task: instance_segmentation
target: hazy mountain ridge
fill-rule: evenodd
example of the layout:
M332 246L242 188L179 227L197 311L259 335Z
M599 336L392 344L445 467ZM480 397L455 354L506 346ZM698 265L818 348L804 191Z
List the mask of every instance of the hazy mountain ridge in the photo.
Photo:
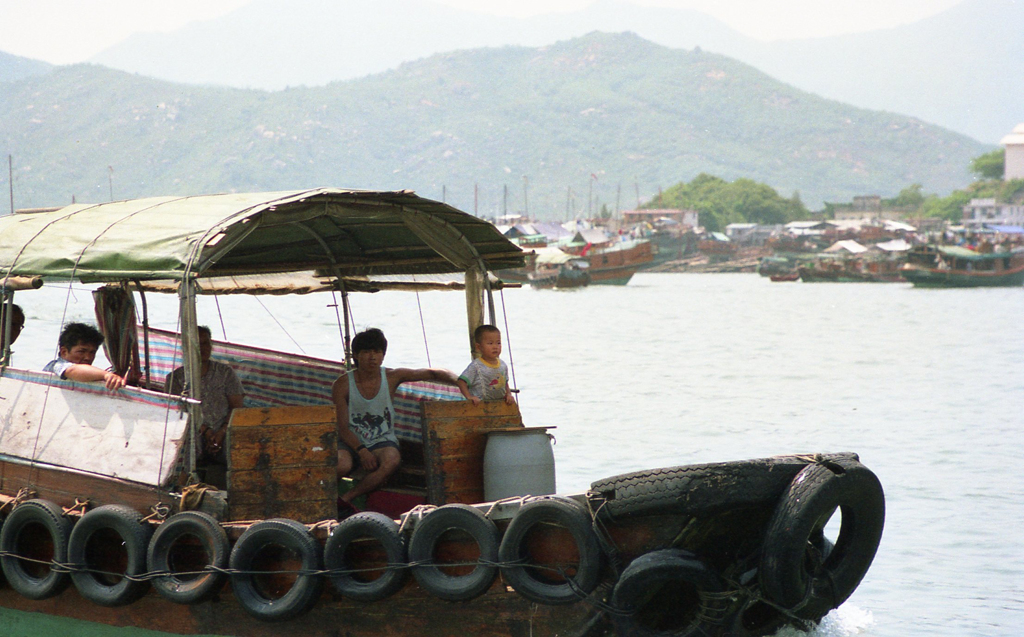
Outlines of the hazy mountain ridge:
M19 80L28 77L45 74L55 68L51 64L37 60L13 55L0 50L0 82L10 82Z
M1024 70L1024 4L1006 0L969 0L931 18L893 29L818 39L764 43L740 34L717 20L696 11L637 6L618 0L603 0L574 13L544 15L526 19L504 18L453 9L421 0L380 0L370 3L347 0L332 3L321 0L256 0L232 13L208 22L194 23L170 34L140 34L96 56L93 61L115 68L181 82L278 89L288 86L313 86L379 72L438 52L507 45L542 46L595 31L616 32L633 31L645 39L674 48L700 48L734 57L802 89L860 106L906 113L994 144L1024 117L1024 89L1015 80Z
M729 179L748 177L770 184L787 197L795 191L810 205L874 193L891 196L910 183L921 182L927 191L946 193L969 182L968 162L988 148L970 139L904 116L857 109L796 90L732 59L705 52L685 52L655 45L632 34L595 34L543 48L506 47L440 54L374 76L317 87L271 92L173 84L89 65L63 66L46 75L13 83L0 96L0 150L15 156L15 196L19 207L108 199L108 173L116 198L163 194L303 188L324 185L366 188L408 188L472 211L477 200L480 214L501 213L503 185L509 187L509 210L525 208L543 218L564 217L567 205L584 214L588 190L609 206L633 207L636 186L644 197L705 171Z

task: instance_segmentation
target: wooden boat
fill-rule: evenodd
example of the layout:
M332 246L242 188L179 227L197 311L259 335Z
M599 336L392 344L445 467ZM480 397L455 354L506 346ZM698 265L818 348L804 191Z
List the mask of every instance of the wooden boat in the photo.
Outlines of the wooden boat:
M799 279L805 282L848 282L871 283L888 283L905 282L900 268L902 261L890 258L846 257L831 255L820 255L817 259L797 267Z
M604 247L593 248L580 253L589 263L590 284L617 285L626 285L639 268L651 262L653 257L650 242L646 240L631 240L629 241L616 241Z
M1024 284L1024 247L1006 251L995 251L981 252L957 246L927 245L912 249L901 271L902 276L916 287L1016 287Z
M532 287L544 289L568 289L586 287L591 281L589 272L584 261L583 267L565 264L554 267L535 269L529 276L529 282Z
M674 228L658 229L642 237L652 243L652 260L640 266L641 271L661 266L671 261L676 261L696 253L698 240L696 234L691 231L682 232Z
M226 480L222 489L196 484L197 460L188 441L200 423L202 395L173 396L149 389L181 359L191 388L199 388L195 295L340 291L347 310L350 292L413 285L377 276L463 272L470 327L483 322L490 270L522 266L522 253L486 222L411 193L319 189L306 191L158 198L90 205L0 219L0 273L6 304L13 301L13 276L98 284L106 330L121 316L117 349L107 351L116 368L140 383L116 392L23 369L0 367L0 563L8 585L0 589L0 606L83 622L138 627L179 635L550 635L768 635L785 625L808 626L849 598L871 565L884 525L884 496L877 478L851 453L804 455L654 469L596 480L587 492L559 495L529 492L485 502L488 436L529 434L515 405L447 400L441 387L414 387L394 405L409 484L383 491L377 512L368 511L337 521L337 437L334 408L325 393L346 362L301 357L233 343L216 343L215 351L245 376L247 405L233 411L228 426ZM155 330L135 324L133 294L163 291L180 295L182 333ZM839 509L843 517L837 537L825 537L826 522Z
M800 272L790 272L788 273L773 274L769 275L771 282L789 282L796 281L800 280Z
M552 288L565 289L583 287L587 286L591 281L589 269L589 262L585 259L569 254L555 247L547 247L536 251L529 262L533 266L528 275L528 279L531 286L537 288Z

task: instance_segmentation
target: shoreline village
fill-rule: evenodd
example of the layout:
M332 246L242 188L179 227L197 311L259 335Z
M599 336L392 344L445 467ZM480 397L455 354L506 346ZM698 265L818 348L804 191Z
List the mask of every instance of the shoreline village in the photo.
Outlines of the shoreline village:
M0 562L8 586L0 588L0 607L76 620L189 635L399 635L771 635L783 626L809 628L852 595L872 563L882 535L886 508L882 485L854 452L816 453L648 469L594 480L586 492L556 494L548 424L524 423L518 406L512 357L504 374L500 337L511 330L497 313L493 295L508 285L492 273L524 268L527 255L486 221L412 193L321 188L301 191L150 198L31 211L0 218L0 274L5 334L0 379ZM477 378L466 370L464 394L454 373L384 368L386 342L354 343L352 309L363 291L452 289L466 297L466 324L445 326L465 335L467 360L479 356L487 393L476 394ZM336 298L338 330L325 336L322 357L301 356L202 335L195 302L199 295L328 294ZM31 317L33 289L74 285L93 288L97 328L117 382L81 381L60 370L87 363L69 359L53 373L21 368L10 358L18 304ZM364 438L339 437L339 420L394 433L385 449L396 450L401 462L376 488L345 497L367 477L340 465L355 452L368 472L395 454L372 454ZM225 423L206 423L215 392L204 376L214 363L230 367L242 387L227 383ZM176 294L178 330L151 328L147 295ZM344 419L337 406L352 406L352 388L369 402L384 393L389 400ZM842 516L838 536L827 537L824 527L833 516ZM180 374L180 394L164 393L173 374ZM360 365L380 373L354 376L353 354ZM344 402L331 386L348 388Z

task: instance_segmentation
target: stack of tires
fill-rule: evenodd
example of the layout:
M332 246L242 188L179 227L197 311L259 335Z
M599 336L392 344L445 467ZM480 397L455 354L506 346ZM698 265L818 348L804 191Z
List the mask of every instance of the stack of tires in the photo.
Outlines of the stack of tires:
M755 574L743 583L732 582L692 552L671 548L652 551L633 560L622 572L611 595L612 615L618 634L645 637L682 637L694 635L769 635L787 624L800 625L818 620L849 598L868 570L878 546L884 524L884 495L877 477L852 454L845 454L807 464L793 475L770 463L721 463L670 468L613 477L593 483L591 491L602 496L600 515L610 520L669 513L709 516L727 509L763 506L772 511L755 564ZM823 535L824 528L837 509L843 519L834 544ZM723 483L734 484L732 489L721 488Z
M238 601L250 615L265 621L284 621L305 613L317 602L327 581L344 598L368 602L387 598L402 587L411 571L419 585L440 599L465 602L488 591L499 572L525 599L544 604L568 604L591 592L597 586L601 563L599 546L586 508L568 497L544 496L524 504L502 536L494 522L474 507L455 503L431 510L421 519L406 542L395 521L379 513L361 512L338 523L322 547L302 523L286 519L268 519L251 524L232 546L222 526L208 514L193 511L177 513L153 528L128 506L108 505L88 511L74 524L58 505L44 500L30 500L17 505L0 528L0 565L13 589L34 600L56 596L72 583L87 600L105 606L122 606L137 600L152 586L163 597L178 604L197 604L219 593L227 577ZM557 526L571 544L572 564L549 564L533 554L534 533ZM438 556L438 547L453 541L467 546L471 559L455 564ZM365 560L368 543L377 554Z

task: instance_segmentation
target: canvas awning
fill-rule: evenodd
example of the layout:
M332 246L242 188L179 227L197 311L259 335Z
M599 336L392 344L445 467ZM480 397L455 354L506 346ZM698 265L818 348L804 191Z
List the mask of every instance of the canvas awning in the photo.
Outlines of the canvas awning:
M128 280L180 280L186 277L214 277L301 272L316 270L348 276L383 274L420 274L464 271L482 262L488 270L521 267L524 253L487 222L442 203L422 198L409 191L382 192L323 188L301 191L150 198L100 204L76 204L54 211L0 217L0 279L9 276L37 276L98 282Z
M578 257L568 254L557 248L550 247L548 248L541 248L536 250L537 256L536 261L537 265L548 266L560 265L568 262L573 259Z
M998 233L1009 234L1024 234L1024 228L1012 225L992 224L985 224L985 227Z
M885 252L899 252L908 251L913 246L904 239L894 239L889 241L876 244L874 247Z
M993 258L993 253L981 253L971 249L959 246L944 246L936 246L936 248L942 255L953 258L971 261L989 260ZM1009 256L1009 253L994 253L997 255Z
M827 253L836 253L841 251L845 251L854 254L859 254L867 251L869 249L854 240L842 240L835 243L824 251Z

